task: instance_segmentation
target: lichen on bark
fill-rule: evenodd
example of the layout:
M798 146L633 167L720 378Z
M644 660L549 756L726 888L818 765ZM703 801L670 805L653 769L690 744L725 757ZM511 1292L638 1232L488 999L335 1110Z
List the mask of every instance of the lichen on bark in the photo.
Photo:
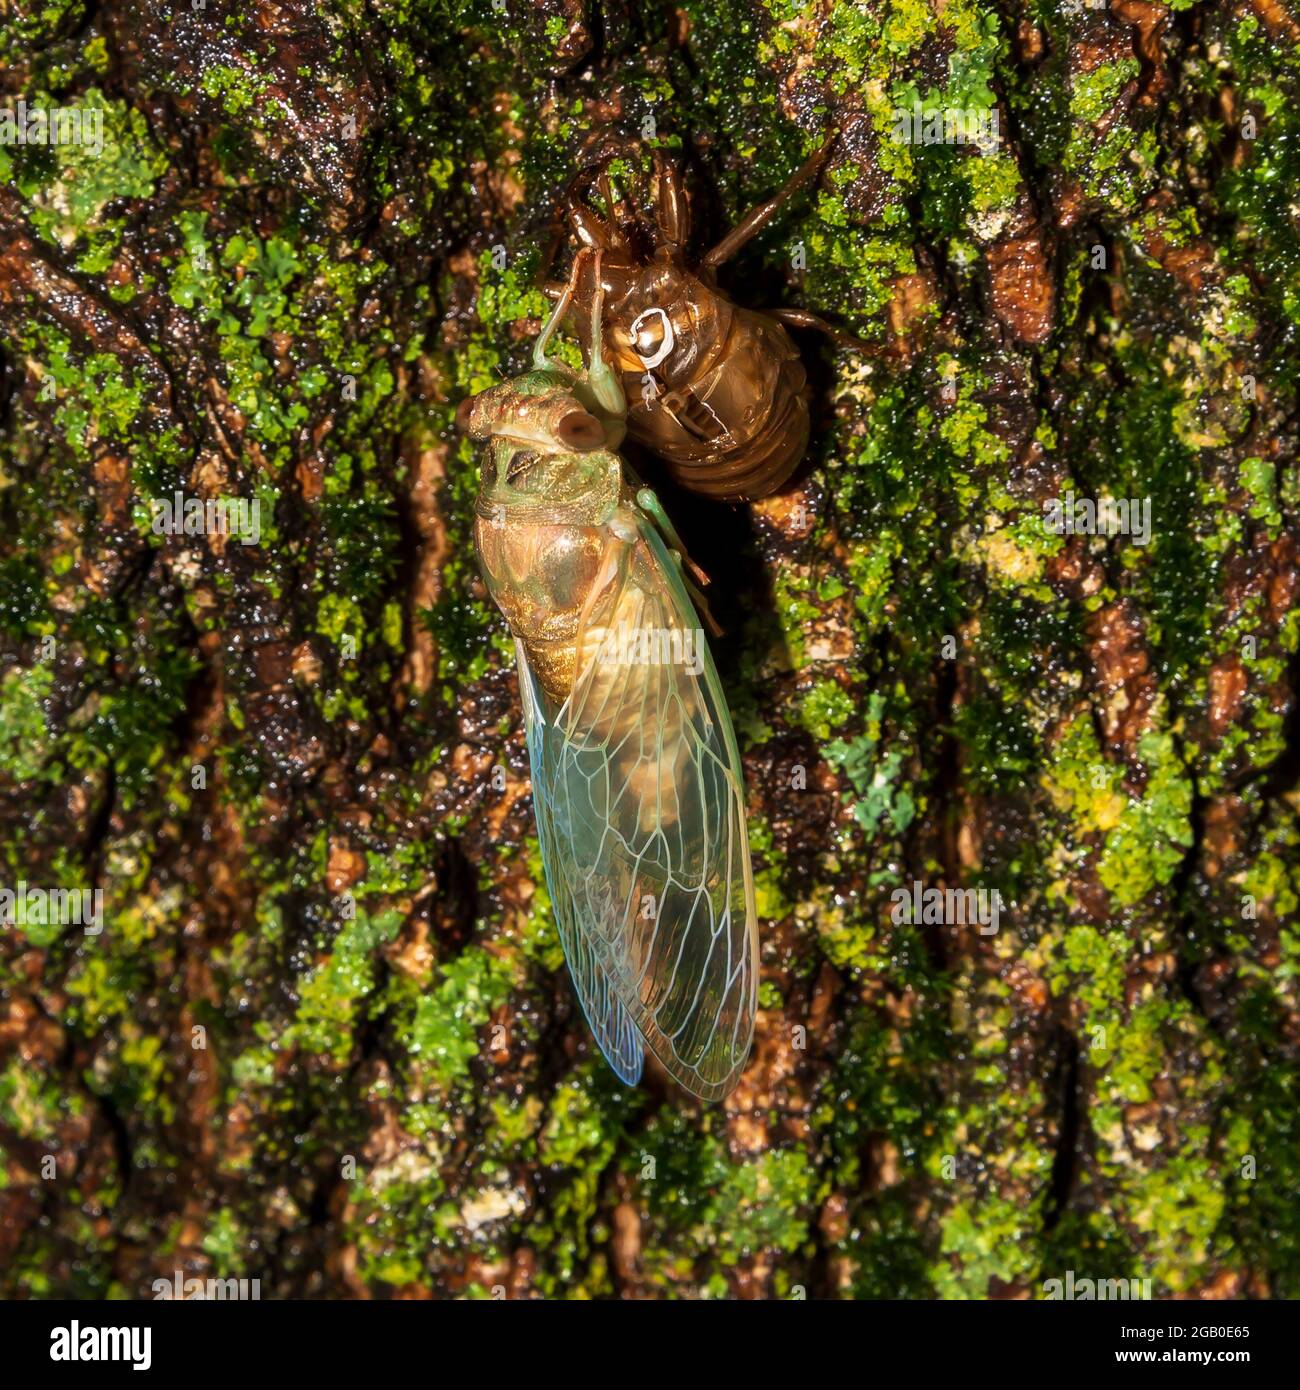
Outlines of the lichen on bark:
M101 888L106 926L0 928L0 1293L142 1298L173 1271L261 1278L264 1297L1039 1297L1051 1277L1151 1278L1156 1296L1300 1296L1296 1069L1300 808L1295 718L1300 522L1296 464L1300 23L1280 0L973 4L973 0L253 2L230 13L113 0L97 6L13 0L0 16L1 102L99 112L103 147L0 144L0 881ZM719 507L677 492L638 456L712 584L718 656L745 758L763 950L758 1042L741 1087L723 1106L694 1105L657 1076L625 1091L596 1055L564 973L538 854L510 642L476 574L469 532L477 462L452 425L457 401L523 366L546 304L537 279L562 227L562 194L588 141L611 128L667 150L687 173L701 247L775 190L833 126L841 134L826 174L724 272L723 286L751 308L800 303L885 350L872 359L801 336L814 392L811 458L786 492L750 507ZM149 501L175 492L259 501L260 539L154 534ZM892 893L913 884L998 889L1000 931L894 921ZM1150 539L1053 534L1043 504L1067 495L1150 499ZM994 147L895 140L896 113L921 107L998 117Z

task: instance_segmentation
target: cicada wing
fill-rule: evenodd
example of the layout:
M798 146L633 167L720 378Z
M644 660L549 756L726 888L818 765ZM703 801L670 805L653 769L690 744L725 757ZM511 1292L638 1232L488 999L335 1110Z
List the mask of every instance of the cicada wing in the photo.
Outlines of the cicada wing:
M720 1099L735 1086L751 1046L756 1008L757 924L745 822L743 775L731 721L707 644L677 565L648 521L639 517L636 539L630 557L621 565L622 583L580 632L578 671L571 694L552 722L557 741L543 752L552 817L548 831L553 875L573 896L571 919L633 1018L646 1044L678 1082L702 1099Z
M604 1056L620 1079L631 1086L641 1077L644 1053L639 1032L613 983L609 969L576 915L577 894L571 881L575 856L569 848L556 852L557 836L568 832L555 829L555 769L562 760L561 735L546 714L545 701L530 666L523 644L516 640L516 654L532 776L535 817L543 863L563 951L583 1012Z

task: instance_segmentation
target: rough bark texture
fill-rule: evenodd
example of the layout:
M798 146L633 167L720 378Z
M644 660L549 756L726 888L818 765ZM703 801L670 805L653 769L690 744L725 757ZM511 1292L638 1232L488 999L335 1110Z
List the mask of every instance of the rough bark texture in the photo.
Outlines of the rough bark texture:
M1296 473L1300 27L1286 0L975 5L974 0L368 3L2 0L3 101L102 110L104 148L0 145L0 785L4 883L103 889L105 927L0 927L0 1290L10 1296L144 1296L171 1273L259 1277L263 1297L1041 1296L1049 1278L1150 1278L1154 1296L1299 1296L1297 1093L1300 836L1295 724L1300 512ZM624 1091L594 1052L565 976L540 874L511 650L476 574L468 535L477 463L450 425L458 400L522 365L545 302L535 286L580 149L609 126L667 146L689 171L701 247L779 186L833 122L844 133L829 170L723 277L742 303L804 305L895 351L874 361L803 339L815 393L811 462L783 496L752 507L720 507L662 488L727 631L716 647L746 759L763 939L762 1011L752 1066L726 1105L699 1107L656 1078ZM149 501L175 491L260 499L261 541L152 533ZM914 883L999 889L1001 930L892 921L892 890ZM1043 503L1067 494L1151 499L1150 539L1052 534ZM999 115L997 148L899 143L892 114L915 103Z

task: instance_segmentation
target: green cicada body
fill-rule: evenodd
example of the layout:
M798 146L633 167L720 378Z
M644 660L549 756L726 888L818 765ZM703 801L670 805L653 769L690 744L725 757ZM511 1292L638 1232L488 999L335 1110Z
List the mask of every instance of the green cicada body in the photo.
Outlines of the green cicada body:
M599 358L580 376L546 360L544 347L564 305L538 340L535 371L467 401L460 419L473 436L487 440L475 526L476 546L488 587L515 637L538 832L546 877L569 970L589 1025L610 1064L625 1083L637 1082L648 1049L687 1090L707 1100L721 1099L736 1085L750 1049L757 1004L757 925L746 831L743 775L730 716L678 553L668 547L676 539L649 491L637 489L615 448L622 437L622 390Z

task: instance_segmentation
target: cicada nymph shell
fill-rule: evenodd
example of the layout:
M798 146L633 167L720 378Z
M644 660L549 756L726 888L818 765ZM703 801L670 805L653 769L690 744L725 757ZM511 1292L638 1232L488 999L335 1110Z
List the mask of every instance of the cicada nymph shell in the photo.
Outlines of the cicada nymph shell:
M597 295L602 299L602 335L629 402L627 421L629 435L662 460L675 483L715 500L749 501L782 489L805 456L810 432L808 378L784 324L823 329L842 342L853 342L806 310L778 308L763 312L737 306L717 285L716 270L769 222L785 201L813 181L828 159L833 141L829 139L773 198L759 206L694 266L688 264L689 205L677 170L656 150L653 221L638 209L632 221L621 221L611 209L631 206L613 195L606 167L620 151L615 147L575 179L567 206L571 227L584 246L601 248L600 277L578 276L570 314L589 362L593 343L591 306ZM594 184L600 187L607 212L600 216L578 193ZM547 289L558 297L567 287L555 283Z

